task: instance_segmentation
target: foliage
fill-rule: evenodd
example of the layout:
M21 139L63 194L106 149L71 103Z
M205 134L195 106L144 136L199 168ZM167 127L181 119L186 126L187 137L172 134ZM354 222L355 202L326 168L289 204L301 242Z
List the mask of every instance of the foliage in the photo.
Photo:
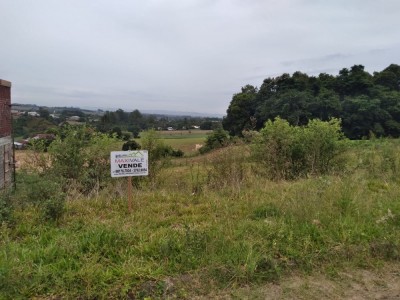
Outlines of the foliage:
M268 121L255 141L253 145L253 156L256 162L264 167L260 170L269 178L277 180L282 179L291 179L311 174L325 174L334 167L333 160L339 152L339 142L342 137L339 119L335 119L325 122L318 120L311 120L308 125L303 127L295 126L291 126L289 122L277 117L274 121Z
M242 131L245 130L253 129L254 124L252 124L251 119L255 114L255 100L257 95L258 89L250 85L246 85L245 87L242 87L241 93L236 94L234 95L227 111L227 116L223 120L223 127L229 130L230 135L241 135Z
M228 132L224 131L221 127L218 128L213 130L213 132L209 134L208 135L206 139L205 145L201 148L198 150L203 154L210 151L214 149L220 148L227 145L229 140Z
M127 214L126 198L121 185L101 190L96 197L78 197L66 202L64 213L57 223L43 222L41 208L34 204L14 207L13 226L0 226L0 299L38 298L99 299L155 298L172 299L215 298L215 292L228 286L255 286L297 274L302 277L314 272L327 276L350 269L366 268L378 271L383 265L398 265L400 241L400 191L398 167L400 145L399 140L376 139L368 141L345 141L348 145L343 154L347 157L346 172L330 175L314 176L293 181L271 181L251 171L251 162L247 162L247 146L231 146L205 156L188 159L188 165L173 165L159 172L169 175L156 189L135 189L133 214ZM216 184L200 179L198 183L204 192L193 195L193 187L190 183L190 170L196 162L200 172L207 178L211 163L220 159L225 178L213 178ZM16 200L23 189L22 180L27 183L26 193L39 181L44 180L42 188L45 195L53 178L31 177L29 182L20 174L18 178ZM41 192L37 191L31 198L41 199ZM229 160L235 161L231 169Z
M25 115L23 115L13 119L13 136L18 137L27 138L35 136L36 134L43 133L47 132L48 130L56 128L56 125L51 121L47 119Z
M156 179L160 172L169 162L168 158L169 156L170 146L165 145L163 141L160 138L159 134L154 130L149 130L144 133L141 139L141 145L142 149L148 150L149 168L149 174L148 179L154 184Z
M123 144L122 149L124 151L132 150L136 150L141 149L141 147L139 143L134 140L129 140Z
M0 228L4 222L5 223L8 224L12 222L13 218L13 216L14 206L12 202L11 191L7 190L2 190L4 191L0 191Z
M31 172L37 172L41 174L48 172L51 168L51 162L47 153L49 145L47 141L43 139L39 139L33 140L29 143L28 149L31 150L30 163L24 166L25 169Z
M161 130L165 130L169 127L180 130L189 130L194 126L200 126L201 129L210 130L221 123L220 118L193 117L185 116L175 116L153 115L144 115L137 109L131 112L126 112L119 108L117 111L106 111L97 124L97 129L104 133L119 132L114 130L117 128L123 132L125 130L131 133L134 138L139 138L142 131L154 129Z
M57 180L57 178L52 177L48 174L42 175L23 173L19 175L18 186L17 190L14 196L14 201L21 207L27 207L31 206L36 207L39 209L42 219L46 221L56 221L60 219L64 212L66 194L62 190L62 185Z
M103 134L95 132L89 128L80 126L82 127L71 127L65 128L63 133L59 135L55 141L51 145L49 149L51 171L55 176L59 176L64 179L65 185L67 187L74 183L78 185L78 189L85 193L88 193L94 190L97 191L106 185L109 180L109 156L111 151L115 149L117 141L116 138Z
M292 75L286 74L273 78L266 78L259 89L248 85L242 89L241 93L233 95L232 99L223 122L224 129L229 131L230 135L242 136L242 130L261 129L266 121L274 119L278 116L289 121L290 125L306 125L311 119L320 119L326 122L332 118L338 118L342 120L343 132L350 139L368 138L372 132L375 136L383 136L400 137L400 66L393 64L380 72L376 72L372 75L365 71L363 65L355 65L349 69L344 68L335 76L322 73L315 77L297 71Z
M248 176L247 175L248 149L241 146L229 146L231 147L226 147L210 159L209 167L207 168L208 182L208 186L212 188L220 189L222 188L228 192L230 190L235 192L239 192L243 184Z
M90 138L89 128L83 127L68 127L57 138L51 145L49 152L51 159L51 164L54 171L60 176L66 179L79 179L83 172L83 166L85 161L85 157L83 154L83 148L87 145Z
M173 149L171 146L170 154L171 156L176 157L182 157L184 156L184 152L182 150L178 149Z
M54 111L57 115L54 119L46 108L39 107L40 117L29 116L27 113L13 118L13 135L18 138L30 138L37 134L50 133L57 135L60 131L57 125L63 124L63 128L68 123L67 118L74 116L79 116L82 124L95 126L98 131L114 136L115 132L119 139L127 141L133 136L134 139L140 138L140 132L151 129L165 130L169 127L180 130L184 130L188 132L192 129L200 127L209 130L211 130L221 125L221 118L213 117L172 116L152 114L142 114L137 108L131 112L126 112L121 109L114 111L104 111L90 112L82 110L78 108L54 108ZM39 110L35 108L32 110Z

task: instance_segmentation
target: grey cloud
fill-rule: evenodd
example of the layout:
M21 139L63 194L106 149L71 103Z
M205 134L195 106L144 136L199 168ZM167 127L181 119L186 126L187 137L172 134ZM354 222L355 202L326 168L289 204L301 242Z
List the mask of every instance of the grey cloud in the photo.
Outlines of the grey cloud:
M264 0L186 0L155 0L141 1L119 0L114 1L44 0L30 1L14 0L2 3L0 15L3 42L0 48L0 57L6 58L0 63L0 77L13 81L13 101L39 104L97 106L113 106L125 109L168 109L216 113L224 113L234 93L246 84L261 85L264 78L297 71L316 73L322 71L335 74L342 68L361 63L365 65L367 70L380 70L392 63L398 63L399 44L398 39L400 4L397 0L378 1Z

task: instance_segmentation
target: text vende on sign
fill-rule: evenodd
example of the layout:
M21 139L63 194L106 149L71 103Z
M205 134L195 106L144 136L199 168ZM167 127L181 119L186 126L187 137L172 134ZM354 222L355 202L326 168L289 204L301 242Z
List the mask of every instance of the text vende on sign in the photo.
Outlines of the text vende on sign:
M119 177L142 176L148 176L148 152L149 151L144 150L133 151L115 151L111 152L110 156L111 162L111 177Z

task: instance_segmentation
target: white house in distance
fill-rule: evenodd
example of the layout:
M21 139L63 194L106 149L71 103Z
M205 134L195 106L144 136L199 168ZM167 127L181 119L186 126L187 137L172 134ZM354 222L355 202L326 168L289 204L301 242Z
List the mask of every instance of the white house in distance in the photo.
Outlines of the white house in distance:
M31 111L33 112L28 112L28 114L27 112L28 116L36 117L40 117L40 114L37 112Z
M68 121L77 121L75 122L80 121L81 118L78 116L72 116L68 118Z

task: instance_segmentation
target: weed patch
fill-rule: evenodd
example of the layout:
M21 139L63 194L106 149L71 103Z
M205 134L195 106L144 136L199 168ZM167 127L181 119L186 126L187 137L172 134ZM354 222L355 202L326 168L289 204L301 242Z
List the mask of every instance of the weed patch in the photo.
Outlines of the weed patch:
M369 173L370 164L362 163L375 144L352 145L349 141L350 148L346 154L351 159L347 172L306 177L295 180L272 181L250 170L255 163L238 159L247 155L246 146L231 146L206 155L180 164L170 164L160 169L154 186L140 182L134 190L134 208L131 215L127 210L125 184L120 181L107 185L92 197L78 192L76 198L63 184L42 175L18 174L17 191L4 201L13 203L11 214L1 215L12 219L12 226L4 225L0 227L0 299L29 298L142 298L193 298L199 294L207 295L210 290L247 285L262 284L268 281L278 281L292 273L308 274L316 270L335 275L343 268L373 267L388 262L399 261L400 230L400 189L392 168L376 167L374 175ZM64 200L63 213L50 222L43 219L44 210L51 216L53 206L46 203L64 192L68 193L68 200ZM384 155L377 145L373 156L380 160ZM190 288L181 289L184 280L188 280Z

